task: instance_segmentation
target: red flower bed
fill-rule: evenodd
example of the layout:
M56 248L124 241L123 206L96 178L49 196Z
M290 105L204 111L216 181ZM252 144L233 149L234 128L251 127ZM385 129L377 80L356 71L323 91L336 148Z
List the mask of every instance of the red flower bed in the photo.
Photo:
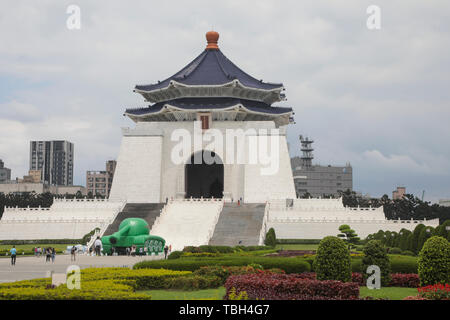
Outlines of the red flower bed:
M390 280L389 286L394 287L402 287L415 288L419 287L420 283L420 280L418 274L409 274L393 273L395 274L391 274L391 282Z
M361 286L364 285L364 281L363 277L361 273L357 273L353 272L352 275L352 282L355 283L356 283Z
M419 275L415 274L409 274L393 273L395 274L391 274L391 281L390 281L388 286L391 287L402 287L415 288L419 287L420 283ZM357 283L361 286L367 285L363 279L363 275L360 273L352 273L352 282Z
M229 277L225 284L227 298L234 287L236 294L245 291L251 300L261 299L270 300L337 300L358 299L359 295L359 285L356 283L345 283L338 281L330 280L322 281L309 279L310 274L305 277L300 274L269 274L256 274L238 275Z
M426 299L435 300L450 300L450 285L448 284L434 284L436 285L431 285L423 287L418 288L419 295L424 298Z

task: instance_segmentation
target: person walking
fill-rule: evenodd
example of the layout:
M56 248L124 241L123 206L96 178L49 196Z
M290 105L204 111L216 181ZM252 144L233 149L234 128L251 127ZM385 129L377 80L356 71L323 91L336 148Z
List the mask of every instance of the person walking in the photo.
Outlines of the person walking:
M76 246L72 246L71 251L71 261L75 261L76 259L76 253L77 249Z
M10 248L11 258L11 265L15 266L16 262L16 257L17 251L14 245L11 250Z
M165 258L163 259L167 259L168 249L169 249L167 245L164 247L164 252Z
M95 252L97 256L101 256L102 243L100 237L98 236L94 243L95 251Z
M172 246L170 243L169 248L169 255L172 251Z
M46 257L46 262L50 262L51 258L51 248L49 247L45 249Z
M51 257L52 263L54 263L56 255L56 251L55 248L51 248Z

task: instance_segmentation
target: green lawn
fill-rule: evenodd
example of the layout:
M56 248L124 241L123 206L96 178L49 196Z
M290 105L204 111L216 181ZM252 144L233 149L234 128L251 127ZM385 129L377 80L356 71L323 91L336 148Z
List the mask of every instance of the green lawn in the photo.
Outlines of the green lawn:
M282 250L280 249L287 250L317 250L318 246L318 244L277 244L276 247L277 250Z
M221 300L224 296L226 291L224 287L220 287L215 289L208 289L193 291L171 290L153 290L141 291L141 293L149 294L153 300Z
M31 253L32 250L36 247L46 248L49 247L54 247L57 252L58 253L62 253L61 252L66 250L67 246L69 246L69 244L27 244L23 245L15 245L16 250L24 250ZM0 251L7 250L9 251L13 246L14 245L0 245Z
M380 298L392 300L401 300L408 296L414 296L418 294L418 292L416 288L393 287L386 287L378 289L369 289L366 287L360 287L360 297L367 297L369 296L375 298Z

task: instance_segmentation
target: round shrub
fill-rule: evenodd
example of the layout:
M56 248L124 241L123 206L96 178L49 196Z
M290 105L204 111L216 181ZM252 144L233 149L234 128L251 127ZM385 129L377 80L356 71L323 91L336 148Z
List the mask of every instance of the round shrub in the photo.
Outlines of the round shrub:
M390 261L385 249L379 240L370 240L365 246L363 250L364 256L362 260L362 265L364 277L365 281L369 275L366 272L367 268L372 265L375 265L379 267L381 272L381 286L387 286L392 278L390 278L391 268Z
M329 236L322 239L318 247L316 257L313 264L314 269L316 272L318 280L337 280L345 282L351 281L351 260L350 253L345 242L337 237Z
M425 286L437 284L446 284L450 283L450 243L445 238L438 236L433 236L427 240L419 254L418 265L418 270L421 286Z
M412 251L406 250L401 253L402 255L411 256L415 256L415 255Z
M395 248L390 248L389 253L392 254L400 254L402 253L402 249L397 247L393 247Z
M275 230L272 228L270 228L267 233L266 236L264 243L267 246L275 247L276 245L276 237Z
M183 254L183 252L181 251L173 251L173 253L172 251L168 257L168 259L176 259L180 258Z

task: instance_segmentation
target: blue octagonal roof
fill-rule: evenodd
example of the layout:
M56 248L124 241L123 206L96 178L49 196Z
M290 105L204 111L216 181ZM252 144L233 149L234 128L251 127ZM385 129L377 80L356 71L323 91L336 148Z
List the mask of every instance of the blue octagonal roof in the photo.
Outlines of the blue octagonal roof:
M283 89L283 84L277 84L264 82L256 79L243 71L227 58L219 49L213 50L205 49L200 55L180 71L165 80L155 84L143 85L136 85L135 90L151 91L168 87L172 80L185 85L222 85L237 80L246 87L265 90L279 89Z

